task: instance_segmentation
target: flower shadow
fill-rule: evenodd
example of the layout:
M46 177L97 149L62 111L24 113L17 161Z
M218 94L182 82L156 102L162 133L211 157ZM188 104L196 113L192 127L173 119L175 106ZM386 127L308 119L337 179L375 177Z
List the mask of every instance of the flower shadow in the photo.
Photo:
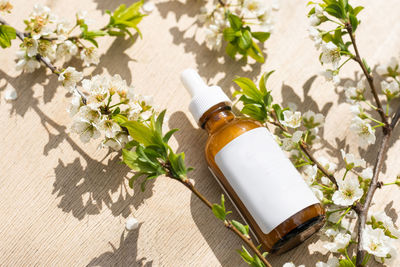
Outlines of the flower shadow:
M118 247L109 242L112 250L104 253L99 256L94 258L88 263L87 267L96 266L106 267L111 266L135 266L148 267L153 266L153 260L148 260L144 257L137 259L137 241L141 225L140 223L138 229L127 232L123 231L120 237L120 241Z

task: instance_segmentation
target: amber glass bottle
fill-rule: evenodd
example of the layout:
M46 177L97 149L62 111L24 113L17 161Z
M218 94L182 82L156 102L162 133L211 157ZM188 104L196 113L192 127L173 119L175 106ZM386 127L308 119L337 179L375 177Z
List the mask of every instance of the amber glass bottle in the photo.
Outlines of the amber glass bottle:
M307 185L265 127L253 119L236 117L231 110L230 100L219 87L208 87L194 70L185 70L181 77L183 83L193 97L190 107L191 112L202 128L207 130L209 136L206 145L205 154L210 170L252 231L254 235L266 251L280 254L296 246L321 228L325 221L325 213L323 208Z

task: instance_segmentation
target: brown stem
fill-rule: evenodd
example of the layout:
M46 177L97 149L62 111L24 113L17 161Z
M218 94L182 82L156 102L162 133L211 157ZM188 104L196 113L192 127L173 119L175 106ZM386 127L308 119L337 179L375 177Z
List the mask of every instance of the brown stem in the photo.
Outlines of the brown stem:
M37 53L36 58L39 62L41 62L52 71L52 73L58 76L60 72L57 69L48 59ZM23 42L25 37L25 34L22 32L14 28L16 32L16 36ZM75 90L81 97L83 103L86 104L86 96L77 88L75 88ZM0 17L0 24L7 25L9 25L5 20Z
M300 142L300 147L310 160L317 165L317 168L334 184L335 184L338 189L338 185L336 180L334 176L327 171L316 159L310 152L308 149L307 144L303 143L305 142Z
M251 239L244 235L237 229L233 226L233 225L230 220L225 220L224 223L226 228L227 228L232 231L248 245L251 249L258 257L267 267L272 267L272 266L265 258L258 249ZM184 180L186 181L178 180L196 195L208 208L212 209L212 205L211 202L206 199L205 196L200 193L188 179ZM169 176L169 177L174 179L177 180L173 177Z
M346 23L345 25L348 33L350 37L356 55L353 58L360 66L367 80L370 87L377 106L377 110L382 120L385 125L384 131L386 131L388 126L388 119L384 111L375 86L374 83L372 75L369 73L366 67L363 62L359 52L351 24L350 23Z
M389 130L384 136L380 147L374 168L374 174L367 192L366 198L364 203L359 213L358 224L358 234L357 257L357 266L361 266L364 256L364 252L362 246L362 238L368 212L370 206L372 201L373 196L378 186L378 181L380 172L382 168L384 160L388 147L391 134L391 130Z

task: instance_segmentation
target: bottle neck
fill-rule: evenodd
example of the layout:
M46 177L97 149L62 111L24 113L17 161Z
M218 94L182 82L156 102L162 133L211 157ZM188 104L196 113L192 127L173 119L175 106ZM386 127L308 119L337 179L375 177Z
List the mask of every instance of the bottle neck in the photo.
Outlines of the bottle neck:
M231 110L231 105L227 102L222 102L210 108L207 112L203 114L199 121L202 128L208 130L206 131L210 134L214 132L220 128L222 126L231 121L235 118L235 116Z

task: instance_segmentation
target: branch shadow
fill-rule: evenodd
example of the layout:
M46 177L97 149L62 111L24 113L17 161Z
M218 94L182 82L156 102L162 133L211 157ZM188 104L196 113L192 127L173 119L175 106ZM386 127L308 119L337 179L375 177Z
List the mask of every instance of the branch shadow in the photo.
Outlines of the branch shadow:
M99 256L92 259L87 265L87 267L96 266L104 267L119 266L123 267L134 266L149 267L154 265L152 260L148 260L144 257L137 259L137 241L141 225L140 223L138 229L131 231L125 232L125 229L122 233L120 237L119 246L117 247L110 242L109 243L112 249L112 251L105 252Z

